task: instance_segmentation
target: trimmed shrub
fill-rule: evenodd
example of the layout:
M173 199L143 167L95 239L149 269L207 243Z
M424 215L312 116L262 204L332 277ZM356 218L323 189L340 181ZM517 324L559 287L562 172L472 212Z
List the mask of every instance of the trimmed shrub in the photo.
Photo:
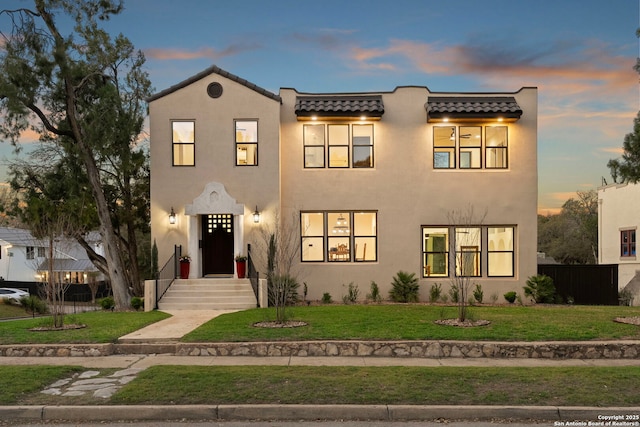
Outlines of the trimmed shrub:
M400 270L393 279L392 288L389 293L390 297L392 301L405 303L410 302L417 302L419 294L419 286L418 279L415 277L415 273L408 273Z
M332 302L332 298L330 294L331 293L326 292L324 294L323 292L322 300L321 300L323 304L331 304Z
M513 303L516 299L517 295L515 291L510 291L504 294L505 301L506 299L509 303Z
M144 307L144 299L140 297L133 297L131 300L131 306L137 311Z
M115 302L113 297L109 296L110 297L106 297L99 300L99 305L105 310L113 310L115 307Z

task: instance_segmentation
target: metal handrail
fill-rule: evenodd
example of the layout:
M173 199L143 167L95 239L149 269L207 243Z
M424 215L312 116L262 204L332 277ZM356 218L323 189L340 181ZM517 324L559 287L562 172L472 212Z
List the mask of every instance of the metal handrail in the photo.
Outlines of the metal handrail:
M154 309L157 309L159 300L163 297L178 276L178 261L182 252L182 247L177 245L174 248L174 253L164 265L159 272L155 282L156 290L156 295Z
M251 256L251 244L247 244L247 276L249 279L257 301L257 306L259 306L259 293L258 289L259 283L259 273L256 269Z

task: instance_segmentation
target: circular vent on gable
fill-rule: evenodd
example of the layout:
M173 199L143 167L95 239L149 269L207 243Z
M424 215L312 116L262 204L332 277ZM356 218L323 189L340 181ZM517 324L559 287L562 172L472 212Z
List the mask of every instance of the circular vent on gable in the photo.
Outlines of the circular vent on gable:
M223 89L221 84L217 82L215 82L208 85L207 90L208 95L212 98L218 98L222 95Z

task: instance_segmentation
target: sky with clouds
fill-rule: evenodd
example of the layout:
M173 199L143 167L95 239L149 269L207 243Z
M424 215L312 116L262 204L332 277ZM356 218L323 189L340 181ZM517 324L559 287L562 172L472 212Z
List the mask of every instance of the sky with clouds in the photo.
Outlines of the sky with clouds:
M324 0L320 2L284 0L125 0L125 10L104 25L112 34L124 33L146 56L149 75L156 91L166 89L214 64L276 94L281 87L291 87L303 92L346 92L391 91L397 86L409 85L424 86L435 92L514 92L525 86L536 86L539 92L538 131L539 213L553 213L578 190L596 189L605 177L611 183L607 161L620 155L624 135L630 132L640 106L639 77L632 68L640 54L636 31L640 26L640 0L549 0L527 1L501 0ZM30 1L2 0L3 7L29 5ZM4 143L0 155L9 151Z

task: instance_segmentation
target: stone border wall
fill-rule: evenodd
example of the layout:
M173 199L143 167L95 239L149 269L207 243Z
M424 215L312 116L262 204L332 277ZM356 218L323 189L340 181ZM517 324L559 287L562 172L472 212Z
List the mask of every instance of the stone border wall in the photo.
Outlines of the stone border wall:
M529 358L552 359L635 359L640 358L640 341L574 342L493 342L471 341L395 341L391 342L373 341L304 341L300 342L251 342L229 343L177 343L131 344L11 345L0 345L0 356L13 357L91 357L133 354L171 354L179 356L195 356L296 357L388 357L411 358Z

